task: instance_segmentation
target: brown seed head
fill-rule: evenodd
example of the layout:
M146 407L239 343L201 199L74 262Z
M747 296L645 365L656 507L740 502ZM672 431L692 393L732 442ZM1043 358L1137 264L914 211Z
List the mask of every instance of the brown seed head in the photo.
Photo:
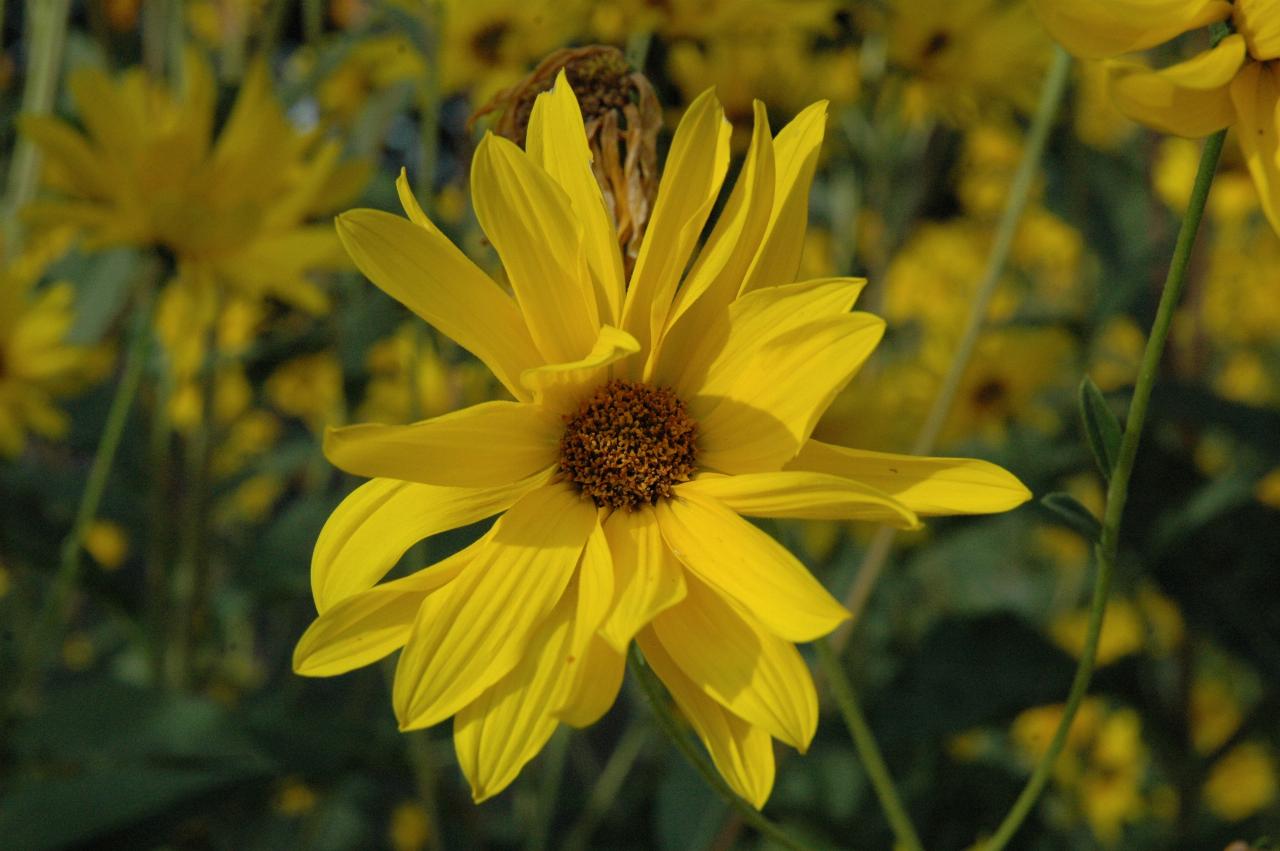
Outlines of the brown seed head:
M696 424L689 416L682 401L669 389L616 379L598 388L591 396L584 400L575 414L566 416L566 427L560 442L560 469L580 492L591 497L598 506L634 508L670 497L673 485L689 480L695 468Z

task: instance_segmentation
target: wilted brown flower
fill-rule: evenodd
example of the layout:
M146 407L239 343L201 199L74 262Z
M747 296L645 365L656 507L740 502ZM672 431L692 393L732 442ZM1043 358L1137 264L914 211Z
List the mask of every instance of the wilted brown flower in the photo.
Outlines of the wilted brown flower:
M601 187L622 249L628 278L635 260L656 195L658 182L656 141L662 120L661 109L652 86L643 74L631 69L621 51L611 46L594 45L577 48L563 48L547 56L523 81L499 93L472 116L472 121L489 113L499 113L493 131L523 146L530 116L538 94L551 89L558 73L563 69L581 107L592 158L592 170Z

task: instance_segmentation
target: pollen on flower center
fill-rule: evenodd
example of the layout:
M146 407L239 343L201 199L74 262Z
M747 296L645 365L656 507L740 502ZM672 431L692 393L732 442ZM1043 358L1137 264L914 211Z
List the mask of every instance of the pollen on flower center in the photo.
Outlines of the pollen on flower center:
M669 389L616 379L598 388L593 394L582 402L577 412L566 417L566 427L560 442L560 470L599 506L634 508L670 497L672 486L689 479L695 468L696 424L689 416L682 401Z

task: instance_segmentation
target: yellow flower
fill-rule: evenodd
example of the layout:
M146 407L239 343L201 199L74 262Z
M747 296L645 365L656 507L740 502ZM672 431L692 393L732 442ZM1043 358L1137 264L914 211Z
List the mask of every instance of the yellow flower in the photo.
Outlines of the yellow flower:
M95 520L86 531L84 539L84 548L104 570L115 571L123 564L129 553L129 540L125 531L119 524L104 520Z
M1275 230L1280 231L1280 61L1280 6L1273 0L1070 0L1032 0L1048 31L1070 51L1086 58L1107 59L1108 86L1120 110L1134 120L1165 132L1188 137L1202 137L1233 124L1241 150L1260 195L1263 209ZM1124 53L1149 49L1190 30L1229 20L1234 31L1215 47L1170 67L1154 71L1143 63L1112 58Z
M812 105L772 139L763 105L757 105L754 138L734 191L702 250L692 257L729 165L729 124L711 91L694 100L675 134L650 223L629 282L623 280L619 247L590 165L579 105L563 77L533 107L526 152L501 137L487 135L476 150L471 176L477 218L502 261L515 298L482 273L426 218L403 180L398 185L408 219L372 210L352 210L337 221L345 245L368 278L484 362L512 396L406 426L356 425L327 433L325 455L344 471L373 478L337 507L316 542L311 583L319 615L295 649L294 670L305 675L337 675L400 649L392 701L402 730L430 726L453 717L456 755L478 801L502 791L562 723L589 725L611 706L622 679L625 652L634 638L732 788L757 807L767 799L774 777L773 737L803 751L815 732L818 702L808 669L793 644L830 633L848 614L794 556L741 516L870 520L911 528L925 515L1004 511L1030 497L1014 476L984 461L906 457L847 449L809 439L817 417L878 344L885 323L850 308L864 281L839 277L794 283L804 239L808 192L823 131L825 103ZM389 583L375 584L423 537L501 514L480 541L437 564Z
M1268 748L1258 742L1246 742L1234 747L1213 766L1203 788L1204 799L1210 810L1227 821L1240 821L1258 812L1276 800L1280 785L1277 781L1275 760Z
M51 439L63 438L69 427L69 420L55 400L76 392L100 373L105 365L102 353L66 341L74 320L74 291L70 283L60 282L37 291L36 282L65 241L55 240L38 244L27 254L6 259L0 245L0 458L17 456L24 448L28 433Z
M286 817L299 817L313 810L317 802L317 796L314 790L301 779L291 775L281 782L273 802L273 807L277 813Z
M447 95L469 92L473 103L485 103L500 89L519 80L538 59L571 41L581 16L574 8L580 2L554 3L549 0L443 0L440 11L441 19L440 47L441 91Z
M82 69L71 76L69 86L84 133L52 116L23 116L19 126L46 154L46 184L61 197L33 201L25 213L35 224L76 226L93 247L124 244L162 247L174 255L178 277L194 288L227 287L258 297L272 296L314 313L327 308L327 296L305 276L311 271L345 267L345 260L329 225L305 223L346 203L364 182L362 163L339 165L339 143L295 130L272 94L266 64L255 64L247 75L225 126L214 140L215 85L209 65L191 49L184 64L185 91L181 97L134 68L115 81L98 68Z
M341 364L333 352L321 352L295 358L281 365L266 379L265 390L268 398L276 409L288 415L300 418L314 431L321 432L325 426L341 424L344 419L343 379Z
M426 846L432 832L432 826L427 812L421 804L413 801L406 801L397 805L392 812L388 832L388 842L393 851L419 851Z

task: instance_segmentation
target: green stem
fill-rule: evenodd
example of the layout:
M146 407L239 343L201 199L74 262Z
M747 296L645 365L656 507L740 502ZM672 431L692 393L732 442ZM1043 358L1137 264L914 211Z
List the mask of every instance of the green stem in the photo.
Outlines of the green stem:
M922 455L931 453L950 413L986 321L987 314L1008 260L1019 225L1028 203L1042 156L1069 78L1072 57L1058 47L1042 88L1039 102L1010 191L956 350L942 384L911 449L911 454ZM884 526L878 531L861 564L853 585L843 601L853 615L833 637L837 651L843 647L858 620L887 561L897 531Z
M620 792L627 777L649 740L650 733L648 726L632 722L617 743L592 787L584 808L576 823L569 831L562 845L563 851L583 851L589 846L591 835Z
M24 705L33 700L58 631L64 621L81 568L84 537L96 517L139 385L146 360L150 337L152 289L149 285L139 291L130 329L124 367L104 423L102 433L79 503L71 529L62 542L59 565L39 617L27 644L23 667L23 684L15 695L15 702Z
M637 646L633 642L629 652L630 667L634 674L661 730L708 785L726 801L743 819L763 836L793 851L810 851L810 846L791 836L740 797L728 786L710 761L686 735L671 708L659 680L646 663Z
M838 658L826 640L817 640L814 645L820 670L827 681L884 814L890 825L897 840L897 847L909 851L922 851L923 846L898 793L891 775L881 754L869 725L859 706L852 684Z
M526 851L543 851L550 846L552 829L565 769L568 751L568 730L562 726L553 736L546 748L543 760L543 772L537 796L537 807L534 823L529 830L525 846Z
M66 34L69 0L28 0L26 8L26 37L29 41L29 57L23 93L22 113L32 115L46 114L51 111L55 99ZM7 191L0 217L4 224L4 238L11 251L17 246L20 233L17 213L34 195L38 184L40 160L38 149L25 135L19 135L9 168Z
M1190 200L1181 225L1170 266L1140 368L1125 424L1125 429L1108 489L1100 539L1096 547L1097 571L1084 646L1061 719L1049 746L1035 767L1029 781L990 841L984 847L984 851L999 851L1010 841L1027 816L1048 781L1054 764L1066 740L1073 720L1086 693L1092 674L1112 576L1118 553L1120 529L1130 481L1161 359L1176 309L1184 289L1193 249L1226 133L1224 129L1209 137L1204 146Z

